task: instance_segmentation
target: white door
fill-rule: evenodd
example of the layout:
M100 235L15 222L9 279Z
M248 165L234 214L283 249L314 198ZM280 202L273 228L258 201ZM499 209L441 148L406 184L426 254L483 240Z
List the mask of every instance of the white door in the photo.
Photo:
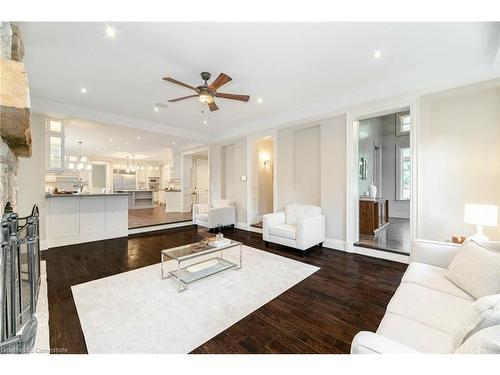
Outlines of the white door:
M208 203L209 174L208 171L208 160L204 159L196 159L196 187L197 193L198 203Z

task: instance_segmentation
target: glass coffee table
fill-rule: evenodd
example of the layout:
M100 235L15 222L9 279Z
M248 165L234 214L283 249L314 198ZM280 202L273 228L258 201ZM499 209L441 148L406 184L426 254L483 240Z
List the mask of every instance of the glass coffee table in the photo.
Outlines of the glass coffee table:
M164 279L172 277L176 280L178 293L187 289L189 284L218 273L230 269L240 270L242 266L242 243L237 241L229 240L225 244L215 246L211 240L205 240L197 243L168 249L161 250L161 278ZM239 263L232 262L223 256L229 250L239 247ZM174 270L168 271L164 270L164 263L170 260L177 261L177 266Z

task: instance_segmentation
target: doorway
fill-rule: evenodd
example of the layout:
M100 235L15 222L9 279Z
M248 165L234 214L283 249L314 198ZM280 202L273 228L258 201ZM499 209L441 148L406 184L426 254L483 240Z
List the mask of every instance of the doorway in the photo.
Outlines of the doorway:
M357 184L358 197L357 236L354 246L368 248L405 255L409 255L411 246L410 225L411 216L412 178L411 168L412 164L410 141L412 122L410 107L405 107L389 113L361 118L357 121L358 129L357 159L359 164Z
M182 155L182 184L183 212L192 212L193 205L201 203L208 204L210 199L209 195L209 158L208 151L203 150Z

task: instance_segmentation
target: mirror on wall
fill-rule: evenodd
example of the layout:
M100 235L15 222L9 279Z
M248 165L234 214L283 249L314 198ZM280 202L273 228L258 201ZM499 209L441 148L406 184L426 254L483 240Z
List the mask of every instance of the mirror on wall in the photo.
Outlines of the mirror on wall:
M365 157L361 157L359 164L359 176L361 180L365 180L367 179L368 169L368 162L366 158Z

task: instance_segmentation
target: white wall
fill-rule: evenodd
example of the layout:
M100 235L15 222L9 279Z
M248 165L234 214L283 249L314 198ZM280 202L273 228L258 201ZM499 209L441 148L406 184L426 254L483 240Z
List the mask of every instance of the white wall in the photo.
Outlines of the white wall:
M295 155L294 162L294 181L295 203L315 205L319 206L321 199L321 189L320 185L321 177L321 161L320 126L314 126L303 129L296 130L294 136L294 151Z
M496 204L500 206L500 80L480 84L424 96L420 98L419 165L418 238L440 241L449 240L452 235L470 235L475 231L472 226L463 223L464 203ZM484 233L492 239L500 239L499 227L486 229Z
M31 211L32 207L36 202L40 211L40 237L42 241L46 239L45 226L45 138L45 119L42 115L31 114L32 155L31 158L20 158L19 164L18 183L18 213L23 216L28 215Z
M401 218L410 219L410 201L404 201L396 200L396 145L405 146L410 146L410 135L396 136L396 114L391 114L382 117L381 120L382 131L381 135L382 151L382 182L380 188L380 196L389 199L389 216L395 218Z
M225 199L234 200L236 197L236 185L237 181L235 172L234 153L235 148L233 144L222 146L221 151L221 198Z
M346 157L346 115L341 115L336 117L330 118L322 121L321 126L321 204L322 210L326 218L326 238L341 241L346 241L346 188L347 184ZM338 247L342 248L342 242Z

